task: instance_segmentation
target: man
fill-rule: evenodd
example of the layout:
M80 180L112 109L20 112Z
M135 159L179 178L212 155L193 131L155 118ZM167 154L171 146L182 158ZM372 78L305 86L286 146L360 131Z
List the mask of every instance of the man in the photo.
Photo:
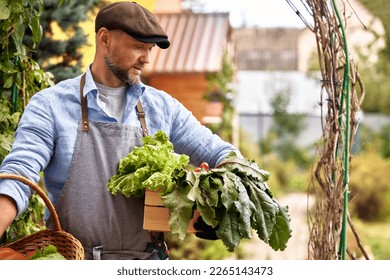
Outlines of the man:
M3 161L0 173L20 174L34 181L39 181L40 171L44 171L44 182L50 198L55 205L63 229L72 234L83 243L87 259L159 259L156 251L145 250L156 236L143 229L143 199L111 195L105 188L109 178L116 173L119 160L135 147L142 144L142 138L147 131L152 136L160 129L169 136L176 152L189 155L192 164L197 165L204 161L214 166L232 151L238 152L235 147L221 139L199 123L183 105L166 93L143 84L139 79L143 69L150 61L150 54L155 45L165 50L171 43L156 19L148 10L133 2L118 2L105 6L98 14L95 21L96 41L96 52L94 60L83 75L61 82L34 95L25 110L16 133L12 151ZM26 208L31 191L27 186L12 180L0 180L0 236L18 215ZM47 223L48 227L53 226L50 217Z

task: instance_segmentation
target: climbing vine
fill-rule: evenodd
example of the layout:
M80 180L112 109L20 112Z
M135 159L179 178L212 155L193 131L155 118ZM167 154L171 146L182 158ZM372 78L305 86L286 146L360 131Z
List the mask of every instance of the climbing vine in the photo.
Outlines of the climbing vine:
M52 83L50 73L45 73L39 66L30 56L36 46L40 42L43 33L40 23L40 16L43 10L43 0L0 0L0 20L1 24L0 33L0 126L0 162L4 159L5 155L10 151L13 140L13 135L22 112L31 96L36 92L46 87ZM24 36L26 32L30 32L33 38L32 45L26 46L23 41Z
M354 259L354 254L347 247L347 225L349 225L363 254L367 256L359 241L359 237L353 225L348 211L349 195L349 182L351 154L351 149L358 124L357 117L364 95L364 87L357 70L356 63L350 59L345 29L346 19L341 17L336 1L306 0L304 5L313 19L313 25L303 18L301 14L296 10L307 26L314 34L316 39L318 59L322 80L320 101L322 118L322 132L321 143L318 147L318 155L319 159L313 173L310 189L315 195L315 209L309 211L310 230L309 249L309 259L345 259L347 253ZM291 1L287 0L290 5L295 8Z
M32 52L42 38L43 32L40 23L40 16L43 10L43 0L0 0L0 115L0 164L6 155L10 152L14 138L14 133L21 116L26 105L33 94L46 87L53 84L52 79L52 75L43 71L37 63L31 57ZM9 240L18 238L39 230L39 226L38 222L42 220L44 206L38 196L32 196L28 210L21 214L7 230L6 235ZM32 40L30 45L26 45L23 40L26 33L32 34Z

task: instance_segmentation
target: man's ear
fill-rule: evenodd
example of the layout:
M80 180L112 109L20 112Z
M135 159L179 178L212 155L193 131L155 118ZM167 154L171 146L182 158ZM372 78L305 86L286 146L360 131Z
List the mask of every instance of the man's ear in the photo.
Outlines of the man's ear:
M102 29L101 27L97 33L97 41L103 46L107 46L109 42L110 35L110 31L107 28L103 27Z

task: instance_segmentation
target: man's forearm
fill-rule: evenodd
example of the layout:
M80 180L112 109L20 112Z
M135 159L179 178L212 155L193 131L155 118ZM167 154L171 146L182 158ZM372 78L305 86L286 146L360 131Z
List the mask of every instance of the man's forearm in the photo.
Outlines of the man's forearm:
M0 195L0 236L2 236L5 231L15 218L17 213L17 210L16 205L13 199L5 195Z

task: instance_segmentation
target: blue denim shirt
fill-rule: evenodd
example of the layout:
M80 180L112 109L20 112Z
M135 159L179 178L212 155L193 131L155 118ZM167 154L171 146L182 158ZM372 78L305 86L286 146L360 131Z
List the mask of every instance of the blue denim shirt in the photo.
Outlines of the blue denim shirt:
M57 201L66 180L74 149L78 127L80 125L81 115L79 92L80 76L60 82L54 86L43 90L35 94L26 107L15 135L15 139L11 153L3 160L0 172L18 174L22 175L36 182L40 179L40 171L44 171L44 182L53 203ZM214 166L229 153L233 151L239 152L230 144L222 140L207 128L201 125L193 115L179 102L166 93L146 85L139 83L128 88L126 95L126 106L121 124L141 127L135 108L137 103L140 99L146 114L147 127L150 135L154 135L158 130L164 131L169 137L175 148L175 152L189 155L192 164L197 165L204 161ZM84 89L88 102L89 120L104 122L118 122L105 112L104 104L98 99L98 91L88 68L86 75L86 83ZM31 191L28 187L16 181L10 180L0 180L0 193L12 197L16 202L19 215L28 205L28 201Z

